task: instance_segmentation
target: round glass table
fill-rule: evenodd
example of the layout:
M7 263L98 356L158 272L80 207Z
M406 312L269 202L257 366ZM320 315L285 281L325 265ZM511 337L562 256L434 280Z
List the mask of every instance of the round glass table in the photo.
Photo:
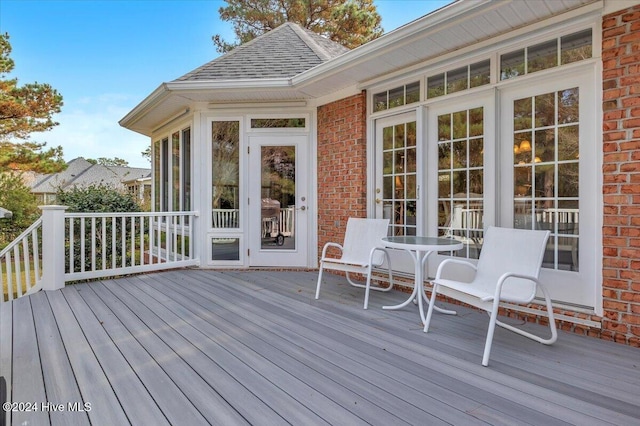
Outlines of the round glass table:
M404 302L398 305L388 306L383 306L383 309L391 310L403 308L413 301L417 302L422 323L424 324L425 320L424 309L422 299L424 298L427 303L435 303L435 301L430 301L425 294L423 282L424 280L424 269L426 261L431 253L441 251L456 251L463 248L463 243L454 239L433 237L413 236L392 236L386 237L381 240L383 247L405 250L412 258L415 265L415 270L414 274L415 278L414 288L410 297ZM456 311L445 310L434 305L434 309L446 314L456 314Z

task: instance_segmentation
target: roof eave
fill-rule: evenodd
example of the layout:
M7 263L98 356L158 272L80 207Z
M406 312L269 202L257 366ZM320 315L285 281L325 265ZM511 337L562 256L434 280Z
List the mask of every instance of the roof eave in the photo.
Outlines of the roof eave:
M416 20L402 26L380 37L331 60L316 66L292 78L292 84L297 87L306 85L333 73L338 72L374 55L379 55L383 53L389 48L394 46L410 37L414 37L418 33L438 27L451 20L492 2L492 0L458 0Z

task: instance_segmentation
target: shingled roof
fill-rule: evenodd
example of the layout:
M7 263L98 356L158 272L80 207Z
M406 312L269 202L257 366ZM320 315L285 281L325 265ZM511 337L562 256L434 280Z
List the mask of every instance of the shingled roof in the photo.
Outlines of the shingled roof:
M296 24L288 22L260 36L249 42L239 46L230 52L186 74L174 81L203 81L249 79L278 78L290 78L329 60L349 51L345 47L311 31L303 28Z

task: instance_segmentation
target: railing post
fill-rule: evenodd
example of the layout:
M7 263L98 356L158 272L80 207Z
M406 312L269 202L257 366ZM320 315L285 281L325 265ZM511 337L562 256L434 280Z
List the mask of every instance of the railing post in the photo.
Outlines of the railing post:
M52 205L38 207L42 210L42 290L55 290L63 288L65 284L65 226L64 222L66 206Z

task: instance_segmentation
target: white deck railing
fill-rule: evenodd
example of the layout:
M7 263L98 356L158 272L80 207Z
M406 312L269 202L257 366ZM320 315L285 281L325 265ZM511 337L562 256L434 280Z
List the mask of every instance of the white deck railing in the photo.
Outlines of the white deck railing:
M39 290L41 265L41 243L42 221L41 217L0 252L0 302L7 301Z
M2 290L0 302L7 301L43 289L56 289L64 287L66 282L198 265L200 258L195 254L193 232L197 212L87 213L65 213L66 206L44 206L42 217L0 253L0 286Z

